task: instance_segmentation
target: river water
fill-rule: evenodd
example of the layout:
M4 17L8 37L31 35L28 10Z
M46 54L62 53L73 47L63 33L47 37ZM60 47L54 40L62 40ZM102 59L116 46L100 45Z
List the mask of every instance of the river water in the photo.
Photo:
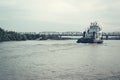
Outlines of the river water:
M0 45L0 80L120 80L120 40L107 40L102 44L83 44L81 43L77 44L75 40L48 40L44 41L19 41L5 42L1 42Z

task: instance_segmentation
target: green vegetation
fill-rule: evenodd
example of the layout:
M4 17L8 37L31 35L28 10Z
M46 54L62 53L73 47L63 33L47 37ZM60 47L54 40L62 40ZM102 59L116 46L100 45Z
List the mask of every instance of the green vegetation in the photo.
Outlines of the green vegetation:
M0 28L0 42L3 41L16 41L29 40L34 40L40 37L39 36L38 34L22 34L12 31L5 31L4 29Z

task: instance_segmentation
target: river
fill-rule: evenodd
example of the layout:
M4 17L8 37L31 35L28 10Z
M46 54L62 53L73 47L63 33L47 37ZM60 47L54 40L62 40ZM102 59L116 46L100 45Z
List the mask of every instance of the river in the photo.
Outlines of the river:
M120 40L105 40L103 44L83 44L81 43L77 44L75 40L47 40L45 41L19 41L1 42L0 45L0 80L120 80Z

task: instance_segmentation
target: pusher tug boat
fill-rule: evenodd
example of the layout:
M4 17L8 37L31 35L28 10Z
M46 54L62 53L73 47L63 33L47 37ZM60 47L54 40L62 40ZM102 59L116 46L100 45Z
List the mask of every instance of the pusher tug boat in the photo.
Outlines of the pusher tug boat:
M83 32L83 37L77 40L77 43L103 43L102 36L102 34L101 29L102 31L101 27L98 26L97 22L93 22L95 23L91 23L90 27L87 29L88 30Z

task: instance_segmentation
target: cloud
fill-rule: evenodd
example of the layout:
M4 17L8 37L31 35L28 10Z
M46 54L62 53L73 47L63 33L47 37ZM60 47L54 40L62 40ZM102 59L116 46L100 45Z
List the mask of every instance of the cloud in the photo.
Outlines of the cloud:
M39 27L41 30L49 29L54 28L54 30L58 30L59 31L60 29L63 30L66 25L66 29L70 30L68 26L74 26L73 30L79 30L79 28L83 29L84 27L88 26L91 21L97 21L101 23L101 25L103 25L105 26L105 30L107 30L107 28L111 28L111 30L115 30L119 28L120 22L119 15L120 17L120 7L119 9L120 1L118 0L115 1L111 0L10 0L12 1L6 0L4 0L0 1L0 12L1 20L0 18L1 24L14 24L17 28L22 30L20 27L23 22L25 26L34 27L34 25ZM41 25L43 22L46 27L45 29L43 29L43 27ZM61 25L64 26L64 27L59 26ZM31 24L31 25L28 24L32 23ZM46 24L50 23L49 24L49 25ZM36 23L37 21L37 25ZM51 27L48 27L49 26ZM33 28L32 29L33 31Z

